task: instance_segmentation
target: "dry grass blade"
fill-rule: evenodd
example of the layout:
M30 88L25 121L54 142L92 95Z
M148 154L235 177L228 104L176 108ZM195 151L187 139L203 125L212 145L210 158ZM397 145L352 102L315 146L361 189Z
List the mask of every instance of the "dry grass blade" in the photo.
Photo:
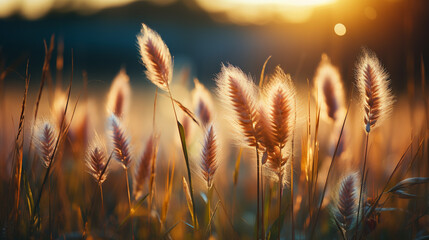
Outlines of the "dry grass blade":
M208 188L211 188L214 175L216 171L218 166L217 153L218 149L216 136L213 127L213 125L210 125L207 131L203 148L201 154L201 161L200 165L201 169L201 172L206 183Z
M27 62L25 82L25 86L23 98L21 106L21 112L20 117L17 134L15 140L14 162L14 167L13 171L14 179L13 177L14 185L14 208L16 215L14 216L18 216L19 208L20 191L21 181L22 168L23 152L23 147L24 141L23 132L25 116L25 112L27 97L28 90L30 78L28 71L29 60Z
M191 110L190 110L178 101L179 100L174 99L174 101L179 108L188 116L199 126L200 126L200 125L194 114L193 114Z
M183 190L185 194L186 199L188 208L189 211L193 222L195 223L196 221L195 219L196 217L193 210L194 209L193 202L191 196L190 189L187 182L185 178L183 176L182 180L183 186ZM197 228L197 226L192 226L195 228Z
M109 119L109 125L111 129L112 133L111 132L111 137L113 145L115 159L120 162L122 163L123 168L127 169L129 166L131 162L131 153L130 149L128 136L126 134L119 120L115 115L111 115Z
M174 159L169 159L168 169L166 185L166 193L164 197L162 208L161 217L161 222L164 223L166 218L169 206L170 200L171 199L174 176L175 167L175 163ZM171 173L170 172L170 165L172 162Z
M152 153L153 151L151 162L151 171L149 185L149 206L150 208L154 197L155 191L155 183L156 167L156 163L158 148L158 141L159 137L155 134L152 135L152 136L154 144L153 143L153 148Z
M381 124L383 120L387 118L391 111L394 98L389 87L388 75L377 58L376 55L368 50L364 50L360 61L357 66L357 73L356 77L357 81L357 85L361 96L361 104L363 105L364 113L364 129L369 133L372 128L375 128Z
M147 69L146 74L147 78L154 84L160 88L165 91L169 91L168 88L169 83L172 79L173 65L171 56L168 48L158 34L144 24L142 24L141 34L137 36L140 53L142 61L146 68Z
M52 54L54 46L54 35L52 35L51 38L49 48L49 50L47 46L46 41L44 41L45 51L45 57L42 70L42 74L41 81L35 106L35 109L33 121L36 122L41 98L44 87L45 82L50 68L50 61ZM32 140L30 143L29 151L31 151L32 144ZM34 132L32 129L31 138L29 139L33 139L33 136Z

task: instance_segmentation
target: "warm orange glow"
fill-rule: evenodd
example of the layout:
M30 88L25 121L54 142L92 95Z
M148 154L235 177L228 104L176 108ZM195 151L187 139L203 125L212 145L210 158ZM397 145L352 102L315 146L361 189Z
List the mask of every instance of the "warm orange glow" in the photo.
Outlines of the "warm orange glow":
M0 0L0 18L7 17L17 13L28 19L37 19L45 15L56 8L74 9L80 12L85 13L92 12L112 7L117 7L122 6L138 0L19 0L21 1L13 0ZM177 0L144 0L146 1L161 5L171 3Z
M376 10L372 7L368 7L370 6L366 7L364 10L364 13L367 18L371 20L375 20L377 16L377 14Z
M340 36L344 36L346 33L346 29L345 25L341 23L337 23L334 28L334 31L336 35Z
M307 21L311 16L316 7L332 4L338 0L263 0L265 1L257 0L218 0L214 1L210 0L196 0L197 4L207 11L214 13L224 13L226 17L219 18L216 20L224 21L226 20L241 24L263 24L274 19L278 19L289 22L294 22L298 23Z

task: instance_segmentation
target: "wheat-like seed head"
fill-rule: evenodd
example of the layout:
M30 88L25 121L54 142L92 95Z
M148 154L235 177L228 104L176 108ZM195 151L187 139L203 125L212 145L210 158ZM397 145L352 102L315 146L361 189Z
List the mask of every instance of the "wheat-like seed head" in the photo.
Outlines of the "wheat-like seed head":
M243 137L245 143L250 146L255 146L258 139L258 135L256 127L258 116L255 99L257 99L256 89L254 84L250 77L246 76L240 69L230 65L226 66L222 64L222 69L216 80L218 95L227 110L233 115L232 122L234 127Z
M128 168L132 160L131 155L129 140L129 138L126 133L122 126L120 121L116 116L112 114L109 118L109 125L111 132L111 137L113 146L114 156L117 161L121 162L124 169Z
M100 138L96 136L92 143L91 144L87 152L86 160L86 164L88 168L88 171L100 185L101 184L107 179L108 172L108 168L103 172L104 168L106 167L107 161L107 156L106 149Z
M168 86L172 79L173 65L171 56L168 48L159 35L154 31L148 27L144 23L142 26L141 33L137 36L139 48L140 53L142 61L146 68L146 75L149 80L154 84L163 90L168 92Z
M108 95L107 102L107 110L108 114L112 113L116 116L121 119L126 116L127 116L129 109L131 93L129 82L129 77L126 73L125 69L123 67L113 81Z
M314 95L321 107L321 114L324 119L330 119L335 122L345 113L345 101L343 85L340 74L338 68L332 65L329 57L325 54L323 54L315 75L314 80Z
M274 75L270 83L264 87L264 97L268 107L268 115L270 123L270 126L273 137L274 145L278 146L282 150L290 139L293 128L294 130L295 108L295 99L296 93L290 76L285 74L281 68L277 67Z
M343 178L339 183L338 189L334 192L333 201L331 208L331 214L345 231L350 230L355 222L358 209L360 189L360 178L358 173L352 173Z
M195 111L201 122L203 126L207 126L212 121L214 112L213 109L214 104L210 93L205 87L204 85L200 83L197 79L194 79L195 87L193 91L192 92L192 99Z
M138 199L143 195L143 191L144 187L146 181L149 176L152 162L152 160L154 152L154 146L153 137L151 136L148 140L146 144L144 152L141 157L135 173L135 189L134 194L136 199Z
M40 158L42 162L43 166L47 168L50 164L51 159L54 152L55 145L58 137L58 131L55 124L50 123L52 122L47 121L43 121L36 125L37 130L35 135L36 139L35 139L37 151Z
M208 128L206 133L204 145L201 154L201 164L200 162L201 172L203 176L203 177L207 184L207 186L209 189L212 185L213 178L218 166L217 153L218 149L216 136L213 124L211 124Z
M375 128L381 124L391 113L394 98L389 87L389 81L387 72L384 69L374 53L368 50L364 50L361 58L357 66L357 72L356 74L357 84L361 97L361 101L364 112L364 129L369 133L371 129Z

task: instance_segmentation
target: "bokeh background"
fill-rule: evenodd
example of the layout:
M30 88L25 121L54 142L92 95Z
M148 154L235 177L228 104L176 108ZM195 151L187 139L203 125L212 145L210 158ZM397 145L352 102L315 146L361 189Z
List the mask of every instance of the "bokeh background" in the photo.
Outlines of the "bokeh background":
M49 41L51 35L55 33L55 42L64 44L64 75L70 74L71 48L74 52L75 80L82 79L82 71L88 72L89 88L100 86L91 82L110 82L122 66L126 68L133 86L147 85L137 51L136 37L143 22L158 32L169 47L174 59L176 69L188 68L192 77L197 77L209 87L214 85L213 78L219 71L222 62L228 62L241 67L246 72L257 77L266 58L272 56L268 69L280 65L294 77L295 81L305 83L307 78L312 79L322 53L328 53L334 64L339 66L347 88L352 84L355 62L363 46L375 51L391 75L394 93L413 87L406 82L419 81L420 58L429 59L429 13L429 1L423 0L227 0L187 0L183 1L167 0L146 1L120 0L0 0L0 52L3 66L16 65L17 72L24 73L26 59L30 58L30 69L33 79L39 79L44 57L43 40ZM12 86L22 79L11 73L6 79L6 84ZM32 81L32 85L38 85L38 81ZM55 47L54 56L58 53Z

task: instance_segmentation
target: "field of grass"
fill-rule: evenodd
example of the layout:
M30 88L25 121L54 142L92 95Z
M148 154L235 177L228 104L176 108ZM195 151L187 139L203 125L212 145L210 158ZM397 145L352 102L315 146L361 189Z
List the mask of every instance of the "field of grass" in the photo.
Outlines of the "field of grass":
M429 182L428 101L424 66L422 57L419 81L413 81L408 94L392 92L388 70L370 49L363 49L353 69L356 74L350 89L346 89L339 70L326 54L321 54L321 60L312 79L300 85L276 62L259 58L262 67L246 74L239 67L224 63L219 73L212 79L217 87L209 89L184 71L173 72L174 58L157 32L143 24L137 39L136 55L140 55L146 79L130 79L123 67L115 77L108 92L88 92L88 79L83 75L83 82L74 83L75 74L61 76L62 67L73 67L73 58L70 66L65 66L61 53L54 57L55 39L45 42L45 58L40 79L33 79L30 72L17 73L14 65L0 68L0 208L1 224L0 239L401 239L429 239ZM4 81L11 73L18 77L22 90L10 89ZM150 89L132 88L132 81L150 81L154 86ZM35 82L40 85L38 89L31 89Z

